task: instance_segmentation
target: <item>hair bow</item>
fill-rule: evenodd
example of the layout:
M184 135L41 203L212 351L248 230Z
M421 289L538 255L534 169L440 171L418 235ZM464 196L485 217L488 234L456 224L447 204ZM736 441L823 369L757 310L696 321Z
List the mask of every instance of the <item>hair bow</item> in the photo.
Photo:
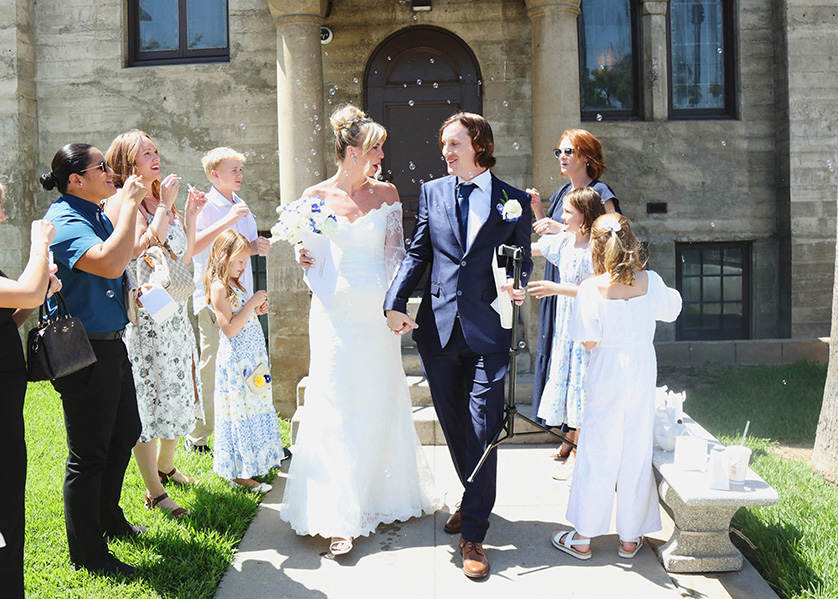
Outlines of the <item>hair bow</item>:
M604 223L602 225L605 230L612 232L618 232L621 230L621 226L619 222L615 220L611 221L607 221Z

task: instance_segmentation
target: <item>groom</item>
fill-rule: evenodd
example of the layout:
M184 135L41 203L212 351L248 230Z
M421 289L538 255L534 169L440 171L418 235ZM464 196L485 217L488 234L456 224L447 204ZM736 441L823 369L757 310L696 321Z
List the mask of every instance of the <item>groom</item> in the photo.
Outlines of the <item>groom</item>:
M490 305L498 295L492 272L493 255L501 244L517 245L525 249L521 286L525 285L533 264L530 258L530 201L525 193L502 182L488 170L495 165L493 135L488 122L480 115L460 112L445 120L440 130L439 141L449 176L422 184L417 221L410 248L385 298L385 309L389 328L399 335L415 329L414 334L435 407L457 472L465 488L460 507L449 519L444 528L449 533L461 533L460 547L465 575L471 578L484 578L490 570L482 546L489 524L488 519L495 501L497 460L493 451L472 483L466 482L504 417L504 380L509 360L511 332L501 326L499 314ZM429 266L431 271L415 323L407 314L407 299ZM501 289L519 303L523 302L523 289L513 290L510 279Z

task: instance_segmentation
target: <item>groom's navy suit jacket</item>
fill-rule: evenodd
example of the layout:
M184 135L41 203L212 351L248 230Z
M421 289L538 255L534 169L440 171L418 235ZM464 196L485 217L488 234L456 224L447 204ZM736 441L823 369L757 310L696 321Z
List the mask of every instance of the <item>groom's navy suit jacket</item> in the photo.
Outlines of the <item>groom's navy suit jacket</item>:
M468 346L477 354L508 352L510 345L510 331L501 327L499 315L490 305L497 295L491 268L492 255L500 244L517 245L524 249L521 284L525 286L532 269L531 251L531 210L528 195L492 175L491 203L488 217L467 250L465 240L461 238L456 205L455 176L448 176L425 183L421 188L417 221L411 245L387 294L384 309L407 313L407 300L429 265L431 269L429 283L424 293L417 319L419 326L413 333L413 340L431 350L444 348L450 339L457 314ZM496 206L506 199L503 191L510 200L517 200L523 208L522 216L516 221L504 221Z

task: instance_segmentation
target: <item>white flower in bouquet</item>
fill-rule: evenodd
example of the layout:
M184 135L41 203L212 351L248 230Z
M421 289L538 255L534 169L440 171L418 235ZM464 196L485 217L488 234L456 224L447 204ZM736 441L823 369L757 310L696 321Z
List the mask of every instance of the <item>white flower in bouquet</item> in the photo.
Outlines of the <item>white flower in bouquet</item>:
M307 231L328 236L333 235L336 231L337 222L335 214L326 206L324 201L317 195L313 195L306 198L301 198L287 205L278 207L279 221L271 228L272 237L271 242L282 240L294 245L302 241L302 232Z

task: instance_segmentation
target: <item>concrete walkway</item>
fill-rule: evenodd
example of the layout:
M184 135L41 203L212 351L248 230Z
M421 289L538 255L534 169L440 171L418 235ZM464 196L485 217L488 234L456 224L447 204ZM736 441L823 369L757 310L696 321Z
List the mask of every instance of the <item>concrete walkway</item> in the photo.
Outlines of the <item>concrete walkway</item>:
M550 542L551 531L571 528L564 519L569 489L569 484L550 478L557 463L548 457L555 449L548 445L504 445L499 449L498 494L485 547L492 568L488 579L472 582L463 575L457 549L458 535L446 535L441 529L449 513L447 507L431 516L380 527L373 536L357 539L352 553L335 559L329 554L327 541L317 537L298 537L278 515L285 480L283 475L274 479L274 489L265 496L257 516L240 545L236 559L222 581L215 599L309 598L424 599L467 597L514 599L534 597L581 598L618 596L633 599L679 599L686 596L707 599L773 599L777 597L747 561L743 572L708 575L668 575L647 544L632 561L617 557L618 536L614 533L593 540L591 560L579 561L554 549ZM445 446L425 446L425 450L450 507L463 493ZM669 536L666 530L656 536L661 542ZM665 529L672 525L666 515Z

